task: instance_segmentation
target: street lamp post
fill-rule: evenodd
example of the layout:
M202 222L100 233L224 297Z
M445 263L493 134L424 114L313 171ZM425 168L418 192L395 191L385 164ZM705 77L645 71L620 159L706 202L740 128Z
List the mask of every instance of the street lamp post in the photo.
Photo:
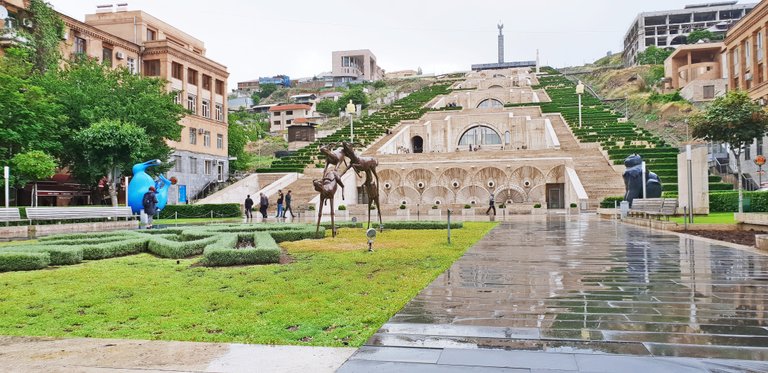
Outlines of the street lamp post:
M766 161L766 157L762 155L757 155L759 156L756 156L754 161L756 165L758 165L759 170L758 172L759 180L758 185L758 189L762 188L762 175L763 171L762 170L762 166L765 165Z
M576 86L576 92L578 96L579 119L579 129L583 128L582 127L582 95L584 92L584 84L579 80L577 85Z
M5 208L9 208L9 195L10 173L10 169L8 166L4 166L3 170L4 184L4 186Z
M354 143L353 122L353 116L355 115L356 111L356 107L353 103L351 98L349 102L346 106L346 112L350 117L350 143Z

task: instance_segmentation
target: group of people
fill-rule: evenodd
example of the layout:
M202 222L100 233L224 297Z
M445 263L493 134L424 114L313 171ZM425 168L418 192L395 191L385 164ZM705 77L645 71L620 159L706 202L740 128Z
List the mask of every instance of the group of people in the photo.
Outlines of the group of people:
M290 212L290 216L294 217L295 215L292 210L291 206L292 196L292 192L290 189L285 196L281 190L278 190L277 203L277 213L276 218L286 218L286 213ZM259 200L259 211L264 219L268 218L269 198L264 193L260 193ZM254 206L254 202L250 195L247 195L244 203L246 219L253 219L252 210Z

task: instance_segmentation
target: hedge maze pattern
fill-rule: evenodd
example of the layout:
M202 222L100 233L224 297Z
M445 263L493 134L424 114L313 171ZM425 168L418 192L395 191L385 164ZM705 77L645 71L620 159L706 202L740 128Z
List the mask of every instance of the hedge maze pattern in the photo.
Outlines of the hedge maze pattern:
M99 233L82 233L57 235L40 238L36 244L24 244L0 248L0 272L41 269L50 266L70 265L79 263L85 260L96 260L147 252L162 258L176 259L202 255L200 263L207 266L223 266L245 264L256 264L277 263L281 254L277 242L324 238L325 230L322 226L316 234L315 228L307 225L212 225L197 227L173 228L157 230L122 231Z

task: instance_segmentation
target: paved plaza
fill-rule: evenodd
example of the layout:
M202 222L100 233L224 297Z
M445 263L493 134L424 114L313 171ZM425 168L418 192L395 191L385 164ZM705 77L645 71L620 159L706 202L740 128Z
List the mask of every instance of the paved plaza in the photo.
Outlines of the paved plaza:
M525 218L500 224L402 309L343 366L339 372L432 371L545 372L695 372L702 371L735 372L747 371L768 372L768 345L768 257L751 249L683 235L661 232L591 217L550 216Z

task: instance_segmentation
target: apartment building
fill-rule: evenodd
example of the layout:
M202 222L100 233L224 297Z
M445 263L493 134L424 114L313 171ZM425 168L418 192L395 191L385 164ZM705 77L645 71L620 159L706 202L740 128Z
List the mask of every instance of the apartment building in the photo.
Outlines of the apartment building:
M333 80L333 85L337 86L350 83L350 82L375 81L383 78L385 71L378 66L376 57L370 50L365 49L361 50L337 51L332 52L332 71L331 76Z
M307 118L312 116L312 106L304 104L287 104L285 105L279 105L273 106L269 109L270 117L270 132L285 132L289 126L293 124L294 120L301 118Z
M648 46L655 46L661 48L674 48L680 45L687 44L687 35L694 30L706 29L715 33L723 34L736 22L752 10L757 4L753 3L739 4L735 1L719 2L687 5L683 9L663 11L646 12L638 14L624 37L624 47L622 59L625 66L631 66L636 64L638 53L643 52Z
M695 102L711 101L725 93L727 86L725 76L721 62L721 52L725 43L718 42L716 43L700 43L682 46L675 50L664 62L666 81L665 88L680 90L681 96L690 101Z

